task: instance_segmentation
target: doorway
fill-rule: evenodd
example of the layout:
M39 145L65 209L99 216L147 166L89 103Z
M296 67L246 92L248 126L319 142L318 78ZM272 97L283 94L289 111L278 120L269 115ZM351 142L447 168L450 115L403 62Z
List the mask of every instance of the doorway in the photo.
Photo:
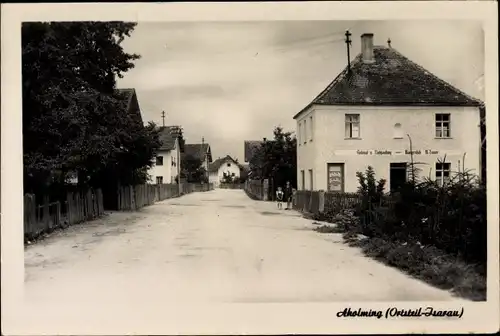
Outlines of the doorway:
M404 163L390 163L390 174L389 178L390 182L390 192L394 192L400 189L404 184L407 180L407 163L403 162Z

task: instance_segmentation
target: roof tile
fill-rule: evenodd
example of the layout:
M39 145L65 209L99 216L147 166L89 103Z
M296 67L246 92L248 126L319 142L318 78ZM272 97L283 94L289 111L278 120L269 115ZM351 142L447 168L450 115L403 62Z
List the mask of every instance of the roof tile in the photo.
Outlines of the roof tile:
M207 153L208 151L209 157L209 162L211 162L212 158L211 159L210 147L208 143L205 143L201 144L185 144L184 147L184 155L187 156L191 156L198 159L202 160L203 153Z
M414 62L410 60L394 49L382 46L374 46L374 53L375 63L363 63L361 53L351 62L351 71L349 72L347 67L304 109L295 116L294 119L303 111L313 104L322 105L412 105L451 106L479 106L483 103L470 96L441 79Z

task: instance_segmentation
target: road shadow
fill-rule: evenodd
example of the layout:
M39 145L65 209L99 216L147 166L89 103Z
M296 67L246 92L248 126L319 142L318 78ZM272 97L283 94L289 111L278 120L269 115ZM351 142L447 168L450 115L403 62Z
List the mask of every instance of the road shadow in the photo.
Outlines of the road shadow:
M262 211L259 213L266 216L278 215L282 214L278 212Z
M184 203L186 204L176 203L169 203L169 205L178 206L189 206L198 207L202 205L199 204L192 204Z

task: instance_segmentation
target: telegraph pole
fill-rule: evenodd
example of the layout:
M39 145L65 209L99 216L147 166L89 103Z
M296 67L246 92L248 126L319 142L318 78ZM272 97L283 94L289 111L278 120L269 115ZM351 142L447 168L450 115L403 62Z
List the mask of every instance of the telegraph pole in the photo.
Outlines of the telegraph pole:
M351 72L350 59L350 48L352 40L351 42L350 38L351 34L347 29L345 33L346 38L345 41L347 48L348 67L348 72Z

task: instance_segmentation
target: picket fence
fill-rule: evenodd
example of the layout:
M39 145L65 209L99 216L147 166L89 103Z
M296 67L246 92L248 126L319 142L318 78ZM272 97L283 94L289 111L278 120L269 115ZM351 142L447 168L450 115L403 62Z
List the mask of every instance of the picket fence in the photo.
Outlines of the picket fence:
M248 180L245 182L244 189L245 191L250 198L258 200L262 200L267 201L269 198L269 194L268 196L269 191L268 184L269 186L268 180Z
M149 184L130 186L124 186L119 189L118 196L118 210L136 210L163 200L176 197L194 192L200 192L212 190L214 189L212 183L204 184L185 183L181 184Z
M85 192L67 192L66 201L62 201L49 202L48 197L45 197L42 205L38 204L35 195L31 194L24 195L24 235L25 239L32 239L44 233L49 232L55 229L72 225L98 218L104 214L103 199L102 190L89 190Z
M331 211L336 212L347 209L351 209L356 205L360 203L361 199L359 195L355 193L342 193L317 191L298 190L293 197L293 208L299 211L317 214Z
M243 183L220 183L218 186L219 188L224 189L243 189L245 188L245 184Z
M359 195L355 193L339 193L319 191L297 190L292 197L293 208L298 211L318 214L329 211L339 212L345 209L352 209L355 205L360 203L361 200ZM257 200L265 200L272 199L272 197L266 197L268 193L265 182L260 180L250 180L246 182L244 187L245 191L250 198Z

